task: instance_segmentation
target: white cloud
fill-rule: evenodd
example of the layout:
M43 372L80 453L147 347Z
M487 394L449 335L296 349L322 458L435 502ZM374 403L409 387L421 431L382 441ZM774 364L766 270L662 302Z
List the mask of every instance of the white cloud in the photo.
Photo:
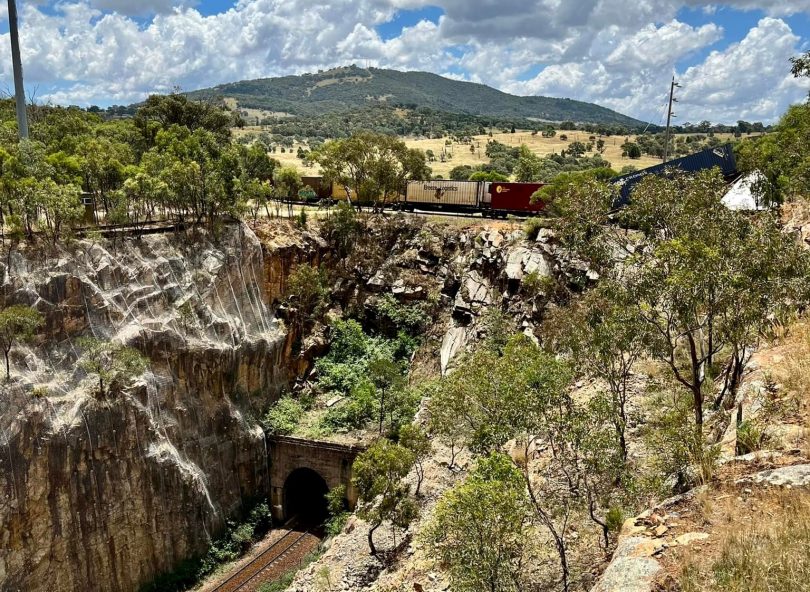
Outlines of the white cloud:
M154 91L168 91L176 85L188 90L243 79L299 73L351 63L439 72L466 72L458 76L520 94L547 94L593 101L637 117L659 119L658 108L677 63L715 48L700 64L683 72L682 111L692 120L774 119L789 102L804 98L803 85L788 76L787 58L798 51L803 42L779 16L810 9L810 0L758 3L767 14L742 42L720 49L724 33L719 23L693 27L675 18L682 6L701 8L718 23L726 6L754 9L756 0L728 0L721 4L692 0L639 0L630 8L624 0L392 0L240 0L220 14L205 17L193 7L197 0L60 0L45 12L33 1L23 5L22 42L27 86L47 88L46 99L61 103L132 102ZM374 27L392 19L398 10L411 9L438 4L445 11L438 24L425 21L404 29L392 39L383 40ZM0 36L0 87L11 79L8 36ZM521 80L523 73L542 68L531 80ZM145 23L132 15L154 15Z

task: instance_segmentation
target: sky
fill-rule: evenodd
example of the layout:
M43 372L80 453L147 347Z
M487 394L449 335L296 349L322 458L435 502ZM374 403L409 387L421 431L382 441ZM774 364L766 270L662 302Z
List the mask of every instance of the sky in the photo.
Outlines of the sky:
M675 122L776 121L789 105L807 98L810 81L792 78L788 58L810 50L810 0L728 0L720 4L691 0L372 0L18 0L26 90L40 103L91 105L131 104L154 92L197 89L238 80L303 73L351 64L407 70L424 70L458 79L484 83L512 94L563 97L594 102L656 125L663 121L671 77L679 81ZM0 91L13 91L6 1L0 4Z

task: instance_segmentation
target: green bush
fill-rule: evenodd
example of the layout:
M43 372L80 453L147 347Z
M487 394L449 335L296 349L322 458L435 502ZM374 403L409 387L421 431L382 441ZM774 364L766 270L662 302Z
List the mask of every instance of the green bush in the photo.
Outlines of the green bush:
M288 435L294 432L298 425L306 410L300 401L288 395L281 398L269 409L264 419L264 423L268 433L275 435Z
M242 521L228 521L226 531L210 544L208 551L203 555L182 561L174 570L160 575L151 582L140 587L140 592L180 592L192 588L222 565L240 557L257 541L267 533L272 524L270 508L266 500L262 500L254 505Z
M380 320L386 321L392 325L397 329L405 332L410 335L418 335L428 326L431 320L430 316L425 309L423 305L417 304L408 305L401 303L391 294L385 294L377 300L375 307Z
M536 240L540 230L546 226L545 221L539 217L529 217L524 223L523 230L525 235L528 240Z
M746 420L739 424L736 431L737 445L737 454L742 455L757 451L762 449L766 439L765 433L756 425L750 421Z
M414 412L411 397L403 395L401 387L408 361L416 346L416 339L402 332L394 339L370 336L364 333L360 324L353 320L335 322L332 328L332 340L329 353L315 363L318 373L318 386L321 391L343 395L347 399L328 410L320 425L326 431L344 431L361 428L379 413L381 388L386 390L384 408L386 425L395 430L406 415ZM375 385L375 369L386 369L386 377L378 377L383 381Z

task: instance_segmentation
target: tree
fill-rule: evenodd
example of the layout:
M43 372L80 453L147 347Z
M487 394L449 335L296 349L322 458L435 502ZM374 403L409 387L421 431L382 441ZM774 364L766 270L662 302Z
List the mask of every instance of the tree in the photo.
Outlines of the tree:
M82 351L82 355L79 361L79 366L87 372L97 377L98 383L98 397L103 398L111 391L122 387L147 369L147 359L135 349L116 342L99 340L93 337L83 337L78 340L78 344Z
M635 364L646 352L649 340L646 334L647 327L634 308L634 295L613 278L603 278L598 286L585 294L582 298L552 312L545 324L548 344L556 351L566 353L574 366L583 374L600 379L606 382L610 393L607 401L611 421L614 426L622 463L627 462L627 444L626 440L628 388Z
M576 483L582 474L579 470L571 472L571 458L579 458L567 450L579 450L576 441L568 439L571 434L588 435L588 430L573 430L574 405L566 388L571 376L567 367L552 356L543 352L522 334L511 338L500 354L494 347L479 348L454 372L443 380L429 404L431 416L446 407L460 411L455 420L462 431L465 444L475 452L486 454L500 450L512 439L518 443L523 461L516 463L523 476L535 518L550 534L557 548L565 591L569 586L569 570L566 538L569 519L577 502ZM548 442L555 455L544 468L544 479L537 481L526 462L538 442Z
M63 233L65 226L72 226L82 219L83 209L80 197L80 189L74 185L59 185L49 180L41 183L36 191L35 198L42 213L42 230L55 246Z
M704 397L715 396L715 378L721 378L714 406L718 409L728 396L733 403L744 369L757 342L772 318L777 318L806 300L807 257L793 241L783 234L770 213L752 218L726 208L721 201L726 189L722 176L716 171L704 171L693 175L680 175L670 179L651 176L645 178L634 192L633 203L624 211L628 221L644 233L644 242L634 256L637 271L630 280L636 309L655 337L650 351L669 368L673 378L692 395L697 439L703 438Z
M369 362L368 367L369 378L374 386L376 391L379 435L382 434L385 417L388 407L389 402L386 397L392 391L402 388L405 380L402 367L392 359L388 357L377 357Z
M541 201L547 204L547 212L552 216L550 221L558 240L564 248L598 272L605 270L614 264L615 248L620 242L613 240L616 230L610 219L610 213L617 196L617 188L598 180L598 168L592 171L563 173L555 177L552 182L538 190L532 197L532 201Z
M325 179L344 186L349 196L353 195L356 200L367 203L385 203L390 198L398 193L408 180L429 180L431 172L425 161L425 154L420 150L407 148L404 142L395 137L367 132L362 132L345 139L329 141L310 154L310 160L320 166Z
M803 55L790 58L790 61L792 65L791 72L794 77L810 77L810 52L805 52Z
M353 482L358 492L359 516L370 523L367 539L371 554L376 557L378 553L373 540L373 533L386 521L390 521L394 526L405 528L415 518L416 508L409 494L409 488L404 482L414 463L414 456L411 451L386 439L380 438L364 452L357 457L353 465Z
M587 151L587 147L585 143L578 141L574 141L569 144L568 148L568 152L571 156L575 157L579 157L584 155Z
M43 316L34 308L23 305L13 305L0 311L0 346L4 351L6 370L6 381L10 380L10 367L9 354L14 344L21 341L26 341L32 338L37 328L41 326L44 321Z
M432 451L432 446L429 438L427 434L422 428L415 424L408 424L401 428L399 434L399 444L413 453L417 478L417 485L415 491L417 498L420 494L420 490L424 477L424 468L423 461L429 456Z
M530 508L521 474L505 454L494 453L479 461L464 482L447 491L438 502L433 518L428 527L426 538L434 553L449 569L452 589L461 592L509 592L522 590L521 581L529 538L527 527L530 520Z
M459 165L451 169L449 173L449 179L457 181L464 181L469 180L470 175L473 174L474 170L470 165Z
M605 151L606 147L604 139L600 138L596 141L596 145L597 151L602 155Z

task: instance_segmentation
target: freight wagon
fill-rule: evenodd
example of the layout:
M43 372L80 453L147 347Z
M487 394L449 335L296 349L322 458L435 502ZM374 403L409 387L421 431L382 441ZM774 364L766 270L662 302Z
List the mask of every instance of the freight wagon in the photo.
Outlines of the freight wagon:
M319 176L302 176L301 179L303 187L309 187L315 194L318 200L327 199L331 196L331 184L324 182L323 177Z
M490 184L486 182L442 180L429 180L425 181L408 181L404 197L399 203L403 209L411 211L415 209L463 212L476 212L482 209L488 209L491 196L488 191Z
M708 149L638 171L614 178L610 182L619 186L619 196L613 207L622 207L629 203L632 190L644 177L651 174L660 175L666 175L671 171L696 172L711 168L718 167L728 182L736 173L736 163L731 143L726 145Z
M490 214L496 216L502 216L520 214L527 215L536 214L544 208L544 204L540 201L532 203L531 196L545 184L540 183L494 182L490 184L489 192L491 197L490 202Z

